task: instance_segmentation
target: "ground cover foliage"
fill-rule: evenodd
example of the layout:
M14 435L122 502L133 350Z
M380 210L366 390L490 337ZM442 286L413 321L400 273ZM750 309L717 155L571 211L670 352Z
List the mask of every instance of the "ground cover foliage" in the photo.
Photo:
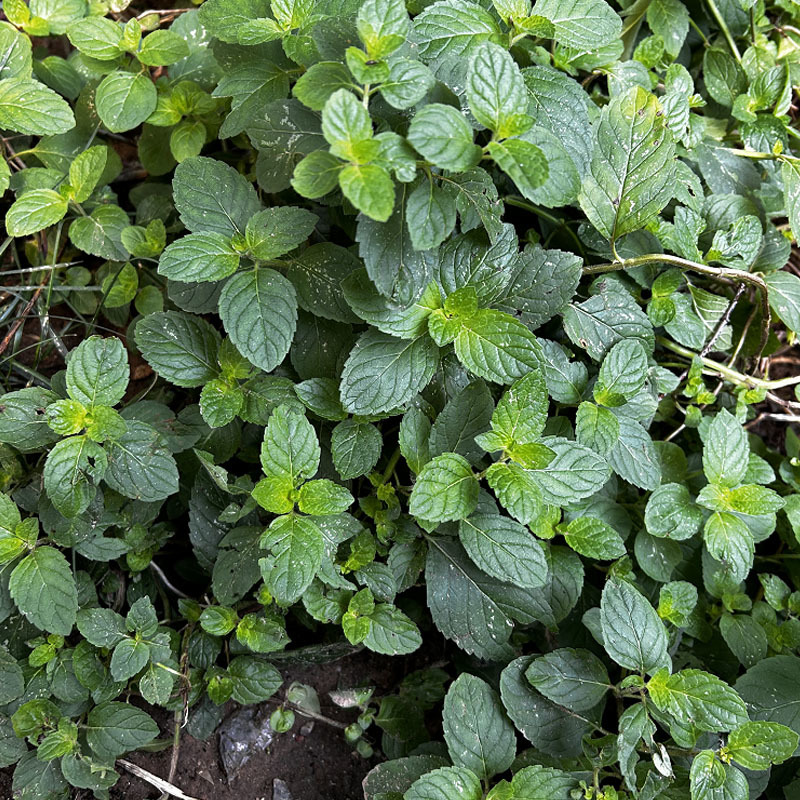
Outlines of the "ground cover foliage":
M445 639L449 661L414 672L389 696L347 695L354 721L345 733L362 755L385 755L363 784L367 800L559 800L796 798L800 698L799 439L788 424L799 405L793 345L800 326L800 280L790 247L800 228L800 156L793 104L800 77L800 6L790 0L637 0L610 5L603 0L437 0L207 0L197 8L150 12L120 0L5 0L0 28L0 186L5 192L0 525L0 765L14 766L14 791L22 798L60 798L79 788L107 798L119 755L160 743L153 707L163 707L200 739L212 735L226 702L276 701L275 728L293 725L278 669L298 647L320 656L354 645L401 658Z

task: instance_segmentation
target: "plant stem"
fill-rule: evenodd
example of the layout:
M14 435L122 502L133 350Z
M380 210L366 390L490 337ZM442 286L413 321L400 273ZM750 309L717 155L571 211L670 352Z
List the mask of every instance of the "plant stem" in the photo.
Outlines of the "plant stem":
M714 0L706 0L707 4L712 15L719 26L728 43L732 53L738 62L741 64L741 55L725 20L722 16Z
M761 341L758 355L759 359L767 340L771 318L769 303L769 288L761 276L744 270L722 267L716 267L667 254L648 254L627 259L621 259L603 264L586 266L583 270L583 274L601 274L609 272L628 269L648 264L660 263L672 265L684 269L718 278L726 279L755 286L760 290L762 301L763 324Z

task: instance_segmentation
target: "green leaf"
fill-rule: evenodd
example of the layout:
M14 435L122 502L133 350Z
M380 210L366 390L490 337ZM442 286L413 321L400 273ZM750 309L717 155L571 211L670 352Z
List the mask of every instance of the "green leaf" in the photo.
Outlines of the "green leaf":
M702 513L692 502L688 491L685 486L675 483L670 483L659 487L653 492L647 502L645 513L645 524L648 532L653 536L669 538L679 541L687 539L694 535L698 530L702 521Z
M308 518L290 514L276 518L262 536L261 546L271 551L271 557L259 560L265 585L270 593L280 605L287 606L297 601L314 578L320 566L324 552L324 543L323 536L318 526Z
M435 84L435 79L429 68L416 60L404 58L394 58L389 66L390 72L388 80L381 83L380 90L382 97L393 107L400 110L409 108L421 101Z
M764 629L752 616L741 614L734 614L725 613L720 619L720 632L730 650L745 668L750 668L766 657L768 650L768 642L767 635Z
M689 31L690 15L684 4L679 0L654 0L648 6L646 14L647 23L653 33L663 41L666 52L675 59L678 55Z
M79 217L72 222L69 232L70 241L78 248L89 254L111 260L124 260L127 256L127 252L121 241L122 231L128 227L130 223L127 213L119 207L114 205L100 205L88 216Z
M285 254L294 249L302 243L311 235L318 220L318 216L300 208L287 206L266 209L256 214L248 221L245 235L247 246L257 259L269 260Z
M110 664L110 672L115 681L126 681L141 671L146 666L150 659L150 648L146 642L125 638L114 649Z
M5 222L7 231L10 236L27 236L57 223L66 215L68 208L68 200L54 190L43 188L28 191L22 194L11 206L6 215Z
M335 61L324 61L311 65L297 81L292 88L292 94L307 107L320 112L331 95L338 90L347 87L351 81L351 77L345 65Z
M135 73L116 71L105 77L97 88L95 98L97 113L105 126L111 131L117 133L131 130L145 121L156 108L157 100L157 91L149 76L139 73Z
M735 688L746 703L751 719L780 723L800 733L800 659L793 655L777 655L763 660L756 664L737 680Z
M488 144L488 152L501 169L512 179L523 196L534 202L538 199L536 190L543 186L547 180L549 175L548 163L544 153L539 147L526 139L517 138L504 140L503 142L493 141Z
M386 603L377 605L369 618L369 629L363 641L364 645L374 652L389 655L399 655L406 654L416 651L422 644L422 637L415 623L393 605Z
M458 767L442 767L428 772L417 779L403 795L403 800L481 800L483 792L479 778L469 769Z
M465 672L451 684L444 701L443 722L444 736L451 759L455 765L466 768L481 779L489 778L508 769L515 756L516 742L513 726L506 716L498 695L484 680Z
M536 765L524 767L514 774L511 783L513 798L520 798L524 800L568 800L570 790L574 788L576 783L575 779L571 774L558 769Z
M339 184L345 197L360 211L373 220L380 222L386 222L391 215L394 205L394 185L388 172L380 166L373 164L362 165L356 164L350 164L342 169L339 173Z
M608 409L585 400L579 405L576 415L576 438L578 442L589 447L597 453L603 456L608 456L620 438L620 420Z
M597 133L597 144L591 164L590 173L584 181L579 198L581 206L591 222L602 235L612 241L641 228L654 219L671 198L675 188L675 148L655 96L637 86L615 98L603 109Z
M491 428L509 443L524 444L537 440L544 429L549 405L546 383L541 370L533 370L527 375L514 382L498 402L491 419Z
M370 329L360 337L350 354L343 370L340 391L342 404L348 412L361 415L379 414L403 405L426 386L432 378L438 364L438 349L429 337L423 336L413 340L398 339Z
M703 533L705 543L709 553L716 559L724 564L732 579L737 582L745 578L752 566L755 546L753 535L745 522L734 514L726 512L715 512L706 521Z
M501 462L496 462L489 467L486 474L487 482L494 492L499 502L515 519L526 525L531 524L542 512L542 494L538 484L530 471L515 463Z
M326 479L308 481L300 489L297 502L299 510L305 514L316 515L323 515L338 514L347 510L354 501L353 497L346 488Z
M492 130L498 138L502 139L522 133L530 127L532 120L519 110L527 108L527 90L518 66L506 49L490 42L483 42L474 48L470 59L467 77L466 93L470 109L479 123Z
M8 590L18 608L31 623L42 630L65 636L69 635L75 622L78 608L78 593L71 567L62 553L52 547L38 547L14 567L9 579Z
M577 712L588 711L599 703L611 687L609 676L603 663L592 653L587 650L564 648L555 650L534 660L525 672L525 676L531 684L546 697L556 703Z
M470 466L465 457L452 453L445 453L432 459L426 463L417 477L409 502L409 512L420 519L436 522L464 519L471 514L477 504L479 486Z
M85 608L78 611L76 621L78 631L89 643L99 647L112 648L126 636L127 632L124 618L111 609L98 607L99 608Z
M695 669L684 669L669 676L665 670L656 674L647 685L651 698L657 707L663 711L667 711L681 721L691 724L702 730L714 732L731 730L747 721L747 712L744 703L735 690L711 673Z
M364 44L367 53L371 59L382 59L404 44L410 23L404 0L366 0L359 9L356 24L359 37Z
M747 469L749 450L746 433L740 424L730 413L723 409L717 413L708 428L703 446L703 469L708 480L713 483L726 487L733 487L741 482Z
M116 338L102 338L98 336L92 336L80 343L70 354L66 374L66 386L70 397L91 409L97 405L114 406L122 399L127 388L129 375L128 356L122 342Z
M481 148L473 142L473 132L464 116L451 106L437 103L432 103L425 106L416 113L409 126L408 140L421 155L436 166L455 172L464 172L477 164L481 157Z
M261 463L265 474L269 477L287 477L295 485L314 476L319 468L320 448L314 428L303 415L296 412L286 405L280 405L271 415L265 430L261 451Z
M453 192L435 185L432 180L423 180L408 196L406 204L406 220L413 247L418 250L432 249L438 247L452 232L456 223L456 207Z
M97 445L84 436L72 436L57 443L49 452L43 472L44 486L48 496L57 510L64 516L73 517L83 512L89 505L95 494L95 487L91 479L102 477L107 463L105 452Z
M379 430L372 424L357 420L350 419L340 422L333 430L331 436L331 453L335 468L343 480L348 480L367 474L375 467L383 446L383 440Z
M642 594L628 582L615 578L610 578L603 589L601 604L601 617L604 645L607 653L615 662L628 669L651 674L671 663L667 650L668 642L665 628L654 608Z
M218 281L234 273L238 268L240 260L239 253L234 250L228 237L220 233L209 232L205 233L193 233L178 239L166 247L159 260L158 273L174 280L186 282Z
M769 300L772 310L789 329L797 333L800 329L800 279L791 273L783 271L777 271L766 274L764 279L769 289Z
M571 0L564 2L557 0L537 0L533 13L546 18L553 24L555 40L566 46L578 50L594 50L618 38L622 31L622 23L619 17L604 0Z
M40 449L57 440L58 436L48 426L45 411L46 407L58 399L58 395L48 390L34 386L4 394L0 403L0 441L11 445L22 452L28 452Z
M800 165L795 161L784 161L781 168L781 176L783 181L784 205L789 221L793 235L796 241L800 238ZM783 273L778 272L766 277L772 277L779 276Z
M648 376L648 360L646 351L637 339L625 339L614 345L603 360L599 372L598 381L593 390L595 401L602 405L618 406L635 396L643 386Z
M99 16L90 16L80 20L77 20L68 26L66 33L69 40L80 52L94 59L109 61L114 60L124 52L121 45L123 30L119 24L109 19Z
M150 314L137 324L135 332L136 343L145 359L162 377L178 386L187 387L201 386L218 375L217 352L221 340L219 335L206 321L195 316L178 312L169 311Z
M545 439L543 443L555 452L555 456L544 468L526 470L540 488L545 503L552 505L561 506L577 503L599 491L609 478L610 470L605 459L583 445L564 439Z
M260 210L260 204L253 185L242 175L226 163L205 157L194 157L181 162L176 168L173 183L174 202L182 221L190 231L202 233L215 232L231 238L236 233L244 233L249 219Z
M228 668L228 675L234 680L234 685L232 697L237 702L243 704L252 704L266 701L275 694L282 684L282 677L274 666L256 657L244 655L233 658Z
M185 40L177 32L170 30L157 30L144 37L141 48L136 54L137 59L143 64L150 66L164 66L171 65L190 55L190 50Z
M69 181L75 202L82 203L88 199L102 178L108 162L109 152L107 147L100 145L89 148L78 155L69 167Z
M505 313L491 309L482 309L464 321L455 341L456 354L464 366L474 374L492 382L509 384L542 364L541 348L536 338L523 323Z
M484 8L470 0L442 0L429 6L415 17L411 37L418 47L420 59L428 63L438 60L462 57L470 53L473 47L482 42L500 36L500 30L494 18Z
M331 95L323 108L322 121L322 132L334 155L340 158L358 162L358 145L373 139L372 125L368 110L358 101L353 93L346 89L341 89Z
M65 133L74 127L75 119L69 106L58 94L37 81L25 78L7 78L0 81L0 127L28 135L51 135Z
M147 424L134 420L128 420L126 432L113 440L108 448L108 468L104 476L106 483L122 495L137 500L152 502L162 500L179 490L179 474L175 461L158 432Z
M283 361L288 352L294 336L297 318L296 296L293 285L282 275L274 270L266 268L259 268L237 274L225 283L219 299L219 315L231 339L238 351L253 364L266 372L270 372Z
M773 764L780 764L793 756L798 746L800 736L788 727L774 722L756 721L749 721L735 729L730 733L726 747L727 754L745 769L754 770L766 770Z
M566 526L565 539L568 545L574 550L585 557L600 560L615 560L623 557L627 552L624 542L620 536L610 525L596 518L583 516L573 520Z
M639 422L621 417L618 440L607 454L608 462L619 476L641 489L656 489L661 481L661 469L657 453L650 436Z
M118 702L104 702L90 710L85 726L88 744L99 758L105 760L112 760L126 752L140 748L150 743L159 733L158 725L146 712L126 703Z
M519 586L535 588L544 585L548 570L542 546L524 526L506 517L496 514L474 514L466 519L462 519L459 525L459 539L474 563L488 574L496 578Z

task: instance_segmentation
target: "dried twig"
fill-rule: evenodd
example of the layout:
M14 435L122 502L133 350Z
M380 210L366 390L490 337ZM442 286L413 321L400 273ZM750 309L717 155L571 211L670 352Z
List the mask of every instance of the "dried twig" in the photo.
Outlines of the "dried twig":
M153 774L141 767L124 759L118 759L117 763L127 771L145 781L165 793L180 800L200 800L186 794L180 789L167 781Z

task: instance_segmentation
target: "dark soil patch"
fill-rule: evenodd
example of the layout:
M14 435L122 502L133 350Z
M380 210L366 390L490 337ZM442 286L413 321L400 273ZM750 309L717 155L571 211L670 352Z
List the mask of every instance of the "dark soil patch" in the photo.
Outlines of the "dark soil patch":
M178 766L173 783L189 796L202 800L272 800L274 779L285 781L293 800L358 800L362 797L361 780L378 759L363 760L345 740L342 730L317 720L306 737L299 732L308 720L298 714L293 730L289 733L276 736L268 751L255 754L233 780L228 782L220 760L217 734L206 741L199 741L186 734L181 737ZM338 689L374 684L377 695L390 691L413 666L405 659L381 657L364 651L328 664L284 670L287 687L293 680L312 685L319 693L322 715L348 724L356 720L357 710L339 708L331 702L327 692ZM156 800L161 793L141 779L122 771L122 777L110 793L112 800ZM156 753L133 753L127 759L161 778L168 778L171 749ZM171 736L171 717L165 715L161 722L163 736ZM379 730L373 727L369 732L377 751L379 744ZM231 703L229 713L234 713L238 707ZM267 704L269 711L275 704Z

